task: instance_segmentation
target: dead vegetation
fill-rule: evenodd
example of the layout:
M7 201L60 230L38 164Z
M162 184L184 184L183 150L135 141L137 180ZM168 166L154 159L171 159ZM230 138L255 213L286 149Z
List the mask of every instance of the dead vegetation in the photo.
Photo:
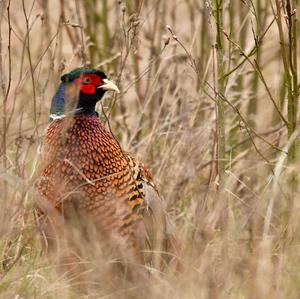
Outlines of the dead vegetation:
M33 186L44 130L48 122L49 107L61 74L81 65L90 65L102 68L120 87L122 93L111 98L107 96L98 108L101 118L106 121L102 111L107 115L116 137L125 149L141 157L150 167L175 223L175 234L181 245L181 251L173 258L181 263L181 268L176 270L170 265L164 272L135 284L123 284L112 291L96 285L90 291L89 298L299 298L299 231L300 208L299 203L299 140L298 117L299 79L297 38L299 37L298 12L295 0L242 0L125 1L5 0L0 2L1 19L0 68L1 102L1 173L0 248L2 257L0 290L2 298L79 298L67 276L58 274L43 252L32 214L35 192ZM100 258L97 268L106 263Z

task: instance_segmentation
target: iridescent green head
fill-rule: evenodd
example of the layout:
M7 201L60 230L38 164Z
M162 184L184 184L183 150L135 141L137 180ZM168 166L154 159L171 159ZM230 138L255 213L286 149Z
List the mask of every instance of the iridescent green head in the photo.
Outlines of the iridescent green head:
M114 91L119 92L118 87L113 82L108 80L106 75L102 71L89 68L77 68L61 77L61 83L56 93L53 98L50 112L50 116L52 119L64 117L67 113L74 114L81 114L96 115L95 108L96 103L102 98L106 91Z

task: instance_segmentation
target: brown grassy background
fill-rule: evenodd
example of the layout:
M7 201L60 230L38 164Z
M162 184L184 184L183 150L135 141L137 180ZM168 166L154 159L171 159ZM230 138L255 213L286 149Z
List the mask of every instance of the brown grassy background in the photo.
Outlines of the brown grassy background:
M278 111L288 120L288 90L282 56L288 54L282 51L276 16L282 24L287 50L289 45L287 7L290 2L295 9L297 1L222 0L224 24L222 28L223 49L224 93L220 97L217 80L220 69L216 62L215 42L218 25L214 17L216 1L184 0L167 1L47 0L7 0L0 2L1 16L0 80L1 84L1 191L0 227L2 260L7 259L1 269L0 293L2 298L81 298L71 289L72 282L57 273L42 251L31 211L34 200L34 177L51 101L61 74L86 64L101 68L119 85L122 94L106 96L102 103L115 133L123 148L135 154L149 165L176 225L175 233L182 247L182 253L175 257L182 263L182 270L176 274L169 268L158 278L150 282L148 298L300 298L299 188L297 181L299 166L297 157L287 163L289 139L287 125L280 119ZM221 98L225 111L222 122L226 135L224 184L219 189L217 109L216 103ZM91 298L133 298L133 293L138 294L143 286L121 286L115 293L92 293ZM298 147L299 132L296 127L294 136ZM4 251L8 240L12 243L9 252ZM281 17L276 9L276 1L280 5ZM14 225L15 214L19 218L18 225ZM296 42L290 47L297 53ZM297 10L291 18L299 16Z

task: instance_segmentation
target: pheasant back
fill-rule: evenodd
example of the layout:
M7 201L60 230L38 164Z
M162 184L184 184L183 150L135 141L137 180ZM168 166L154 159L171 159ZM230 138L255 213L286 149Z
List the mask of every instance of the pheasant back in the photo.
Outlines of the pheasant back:
M150 172L143 164L122 151L118 143L110 132L104 127L96 116L79 115L71 118L67 118L53 121L48 127L45 141L43 162L44 168L42 175L37 185L40 194L50 202L53 207L62 213L66 213L69 206L76 206L77 210L89 215L105 231L118 234L124 238L128 244L134 243L134 234L146 205L144 190L144 183L154 186Z

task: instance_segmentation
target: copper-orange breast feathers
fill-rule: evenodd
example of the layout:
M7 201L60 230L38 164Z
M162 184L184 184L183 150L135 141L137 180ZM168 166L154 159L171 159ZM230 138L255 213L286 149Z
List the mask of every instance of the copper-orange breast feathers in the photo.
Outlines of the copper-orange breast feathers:
M62 82L52 102L51 113L52 121L47 129L42 158L43 169L40 178L35 185L40 195L40 213L43 217L47 212L46 206L52 207L63 215L70 205L83 212L106 231L119 234L134 243L134 234L142 218L143 210L148 209L149 201L146 197L146 188L152 188L154 193L159 198L149 170L141 163L122 150L113 136L100 121L95 110L95 104L103 95L106 90L118 90L116 86L101 72L91 69L78 69L62 77ZM78 99L74 102L76 95Z

